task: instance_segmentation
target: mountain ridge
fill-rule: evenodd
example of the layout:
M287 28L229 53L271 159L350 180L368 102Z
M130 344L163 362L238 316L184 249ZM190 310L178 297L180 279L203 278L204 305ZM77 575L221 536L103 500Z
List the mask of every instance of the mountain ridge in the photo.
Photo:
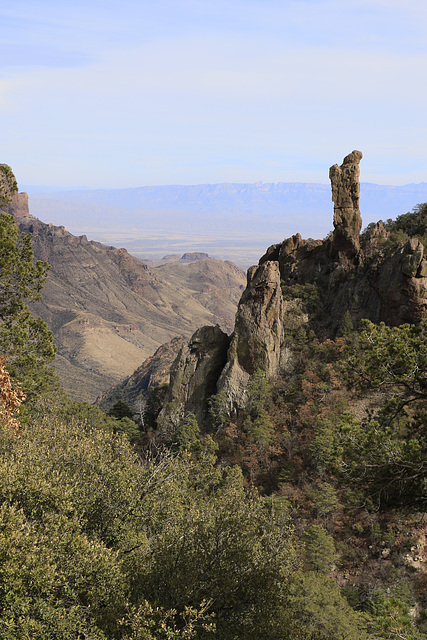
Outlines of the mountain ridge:
M316 208L330 205L330 188L328 184L321 183L283 182L275 183L219 183L213 184L146 186L117 189L76 189L55 191L51 189L46 193L50 198L60 200L91 201L113 206L121 205L131 209L159 209L163 210L183 208L200 211L215 211L219 205L223 206L228 201L235 208L236 204L248 207L266 203L270 208L276 205L281 207L285 204L306 206L308 201ZM361 182L361 209L366 208L368 214L384 215L380 208L373 211L373 205L378 206L378 202L372 203L372 194L384 193L387 197L392 193L394 198L403 198L405 194L419 194L424 196L427 192L427 182L402 185L380 185L375 183ZM31 188L26 192L39 198L43 191L31 192ZM316 199L304 198L304 194L317 194ZM277 196L276 200L267 198L272 195ZM285 195L289 200L288 204L284 199Z

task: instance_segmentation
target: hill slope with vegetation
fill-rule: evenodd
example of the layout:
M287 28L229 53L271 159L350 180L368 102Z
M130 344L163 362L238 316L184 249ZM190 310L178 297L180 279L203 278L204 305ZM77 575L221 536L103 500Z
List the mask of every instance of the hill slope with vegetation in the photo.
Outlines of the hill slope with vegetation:
M418 205L411 214L371 225L360 237L361 220L358 208L358 164L362 155L355 151L339 166L330 168L335 206L334 232L323 241L304 241L298 235L268 249L258 265L248 271L248 285L239 304L234 332L221 348L219 340L212 346L200 328L171 367L171 383L148 438L160 442L196 444L198 430L212 435L224 464L239 464L250 487L254 485L286 506L300 539L308 539L316 559L308 559L308 565L333 576L356 610L371 614L393 612L402 624L406 611L408 630L396 628L383 637L418 637L411 624L417 617L422 627L425 606L427 459L425 357L427 321L427 272L424 248L427 218L427 205Z
M26 304L39 294L48 268L44 262L33 263L31 245L24 236L2 233L0 241L15 256L13 276L1 265L0 348L7 358L0 360L0 636L6 640L25 640L30 637L64 640L209 640L359 640L426 639L426 411L427 321L391 326L366 320L354 328L351 309L341 317L333 336L321 333L337 324L319 323L312 297L300 297L297 304L280 307L272 280L259 280L239 311L260 310L268 297L271 324L277 331L280 308L298 321L283 325L287 358L280 360L274 374L256 365L246 378L244 403L230 402L226 387L210 394L199 420L174 398L166 396L169 412L160 413L162 402L151 402L138 425L118 402L106 416L98 407L69 401L48 366L54 355L52 337L44 323L30 313ZM218 367L204 350L202 336L224 340L218 327L193 335L193 354L204 358L188 360L194 371L211 372ZM394 233L412 235L413 222L421 240L424 232L413 217L386 223L390 236L377 251L395 255ZM232 337L226 340L245 366L254 353L268 365L261 348L242 351ZM173 369L196 395L202 392L192 384L179 358ZM0 221L3 231L15 229L12 218L5 212ZM25 314L27 331L21 332L18 318ZM2 194L4 209L9 205L9 193ZM427 206L418 208L415 215L425 216ZM215 380L209 378L209 390L215 389ZM14 360L14 352L29 355ZM26 345L20 353L13 345Z

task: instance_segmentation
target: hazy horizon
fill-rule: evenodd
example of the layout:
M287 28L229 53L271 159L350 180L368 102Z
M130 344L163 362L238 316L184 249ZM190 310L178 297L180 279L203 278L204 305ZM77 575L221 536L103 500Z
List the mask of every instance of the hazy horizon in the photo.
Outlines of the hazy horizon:
M72 191L29 191L30 212L44 222L65 226L71 233L116 246L122 246L139 258L157 260L168 254L181 254L191 251L200 251L221 259L227 259L245 267L256 262L269 246L297 233L305 237L324 238L333 227L333 207L330 185L319 183L258 183L224 183L220 184L151 186L122 189L103 189ZM364 226L380 219L386 220L411 210L416 205L427 201L427 182L416 185L390 186L361 183L360 208Z

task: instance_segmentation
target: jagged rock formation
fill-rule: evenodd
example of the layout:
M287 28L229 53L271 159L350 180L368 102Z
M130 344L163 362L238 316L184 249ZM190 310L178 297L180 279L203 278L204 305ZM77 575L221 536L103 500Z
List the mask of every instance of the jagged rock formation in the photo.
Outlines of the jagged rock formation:
M238 300L245 282L245 273L235 266L213 259L192 260L185 264L165 264L158 268L151 268L124 250L90 241L85 236L75 237L64 228L44 223L29 214L27 194L18 194L15 177L8 165L0 165L0 187L6 201L1 210L13 214L21 231L33 233L33 248L36 259L47 260L51 265L51 270L43 292L43 300L32 307L34 312L45 320L53 332L58 351L55 365L62 383L73 398L92 401L128 376L161 345L178 336L189 338L199 325L219 323L224 331L231 332Z
M390 325L398 325L407 322L418 322L427 316L427 265L423 246L415 237L406 242L387 245L389 234L381 222L371 226L364 236L360 238L361 218L358 208L359 192L359 163L362 153L354 151L345 158L341 167L335 166L331 168L331 185L335 204L334 219L334 231L331 237L323 241L303 240L298 233L282 243L269 248L260 260L260 264L272 261L278 262L281 276L282 287L288 291L287 297L294 295L293 289L298 289L298 296L317 293L316 308L311 311L311 322L318 333L323 337L335 335L345 312L349 310L355 326L363 318L368 318L374 322L383 321Z
M209 396L219 391L224 391L232 408L244 405L246 387L250 376L258 368L266 371L269 376L274 376L280 368L286 365L290 353L285 343L284 324L289 314L295 327L307 320L307 316L302 312L298 301L284 299L281 288L281 278L277 262L267 262L250 268L247 275L247 287L240 300L236 317L235 329L230 339L217 328L204 327L196 332L188 345L181 350L171 370L171 386L165 401L169 405L162 414L165 415L172 407L175 411L180 407L192 412L201 420L205 412ZM205 387L203 380L205 374L209 381Z
M349 256L353 256L359 252L359 236L362 226L362 221L359 208L360 183L359 178L360 174L359 165L362 156L361 152L356 150L345 157L341 166L333 165L329 171L332 190L332 199L334 203L334 231L331 249L332 255L336 256L341 252Z
M216 392L216 384L219 376L224 367L230 339L226 333L222 332L219 326L206 326L197 330L188 343L182 348L171 369L171 383L165 399L165 407L159 417L159 423L164 422L167 416L174 412L181 413L181 409L185 406L185 411L194 413L199 420L203 418L206 412L208 398Z
M387 241L387 232L381 233L381 227L377 225L364 238L361 250L351 259L342 253L334 262L330 257L330 249L333 239L320 243L302 240L298 235L280 245L278 260L282 282L292 296L292 288L299 287L299 295L310 293L309 288L314 286L317 298L316 307L311 314L311 321L316 331L321 337L334 336L338 330L344 313L349 310L355 327L362 318L367 318L375 322L383 321L392 326L407 322L415 324L427 316L427 266L423 245L414 238L386 249L381 248L381 241ZM268 254L263 260L269 259Z
M218 381L218 391L224 391L232 405L238 406L244 403L246 385L250 376L258 367L270 375L274 375L287 359L288 354L284 344L285 339L283 322L289 305L285 301L282 294L280 273L277 262L268 262L248 269L247 287L241 298L236 316L236 322L227 358L227 362Z
M245 402L245 389L250 375L259 367L273 377L287 365L291 356L287 336L304 326L315 331L320 338L335 337L344 316L349 310L354 326L364 317L376 322L383 321L390 325L419 322L427 317L427 260L422 242L412 236L407 242L388 243L388 233L381 222L373 226L360 238L361 220L359 209L359 164L362 154L355 150L345 158L341 167L334 165L330 171L334 209L334 233L325 240L305 240L298 234L270 247L256 266L249 269L246 288L238 306L234 331L227 354L218 352L218 360L222 358L227 361L216 381L216 391L224 391L231 409L243 406ZM186 368L186 359L181 357L177 362L171 377L174 385L175 370L179 372L179 380L186 380L180 394L175 396L183 408L188 407L187 390L192 387L191 368ZM206 398L209 392L202 389L199 375L197 384L199 397ZM212 376L209 382L209 389L215 391ZM202 370L200 359L197 366Z

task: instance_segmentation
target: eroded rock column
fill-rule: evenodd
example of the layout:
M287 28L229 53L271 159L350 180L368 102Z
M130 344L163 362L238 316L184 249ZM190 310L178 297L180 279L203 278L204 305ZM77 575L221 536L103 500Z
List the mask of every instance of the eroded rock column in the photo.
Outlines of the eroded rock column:
M360 173L359 164L363 154L359 151L355 150L345 157L341 166L334 165L329 169L332 191L332 199L334 203L334 230L331 248L332 255L336 256L341 253L349 257L355 256L359 251L359 236L362 225L362 221L359 209L360 183L359 179Z

